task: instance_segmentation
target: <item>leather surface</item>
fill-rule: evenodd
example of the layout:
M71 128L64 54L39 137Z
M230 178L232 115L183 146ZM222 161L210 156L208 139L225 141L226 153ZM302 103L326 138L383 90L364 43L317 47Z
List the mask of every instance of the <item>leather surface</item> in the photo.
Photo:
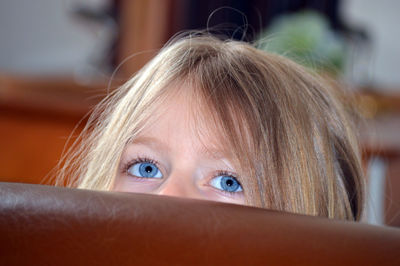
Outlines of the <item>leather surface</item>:
M0 265L257 265L400 265L400 229L386 228L351 222L345 222L279 212L230 204L139 194L92 191L13 183L0 183Z

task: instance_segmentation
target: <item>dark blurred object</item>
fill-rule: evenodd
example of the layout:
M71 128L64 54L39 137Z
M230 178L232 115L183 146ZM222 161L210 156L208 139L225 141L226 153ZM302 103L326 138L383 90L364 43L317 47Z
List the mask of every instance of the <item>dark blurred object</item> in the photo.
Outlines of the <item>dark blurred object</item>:
M97 6L91 6L83 3L79 3L74 6L71 12L74 18L91 28L87 31L96 35L98 41L98 45L92 49L91 53L88 57L88 64L79 68L80 69L75 70L75 78L80 82L86 84L103 77L110 77L119 62L116 62L116 46L119 27L117 23L117 11L115 6L110 4Z
M310 10L314 10L324 15L335 30L339 30L343 29L343 24L339 15L339 10L340 0L293 0L289 1L273 0L249 0L245 1L241 0L205 0L203 1L191 0L187 2L187 11L185 14L185 22L182 29L204 29L209 18L210 20L210 26L223 25L229 25L233 26L231 36L235 39L242 39L242 32L236 32L238 27L243 26L243 19L242 12L247 18L249 26L249 31L246 40L251 40L257 36L257 34L269 25L273 19L282 14L291 13L306 9ZM231 9L236 9L242 13L237 12ZM230 7L225 9L221 7ZM218 9L221 9L217 12L214 12ZM213 12L214 14L210 17Z

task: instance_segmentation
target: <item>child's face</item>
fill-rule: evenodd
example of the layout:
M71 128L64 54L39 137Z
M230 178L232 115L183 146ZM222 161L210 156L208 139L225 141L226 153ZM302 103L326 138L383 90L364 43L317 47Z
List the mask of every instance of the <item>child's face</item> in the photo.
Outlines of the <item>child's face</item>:
M218 147L217 134L212 134L205 125L194 125L193 110L187 95L182 94L171 97L164 103L155 115L156 119L137 136L132 143L128 144L122 155L114 190L119 191L147 193L217 201L241 204L245 204L244 189L239 182L239 178L229 159L229 155L225 154Z

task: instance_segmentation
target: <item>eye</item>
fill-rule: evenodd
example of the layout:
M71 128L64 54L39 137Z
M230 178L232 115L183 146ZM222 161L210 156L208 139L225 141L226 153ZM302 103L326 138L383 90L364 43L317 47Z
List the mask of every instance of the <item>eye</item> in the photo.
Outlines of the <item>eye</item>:
M210 183L212 186L220 190L228 192L239 192L243 191L243 190L239 182L234 177L227 175L221 175L212 179Z
M137 162L130 166L127 170L128 173L134 176L144 178L161 178L163 177L161 172L155 164L151 162Z

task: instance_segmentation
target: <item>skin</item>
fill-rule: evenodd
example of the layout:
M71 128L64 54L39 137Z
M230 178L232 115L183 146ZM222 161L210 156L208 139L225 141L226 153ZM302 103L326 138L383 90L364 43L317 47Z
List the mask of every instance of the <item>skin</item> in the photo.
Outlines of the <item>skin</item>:
M206 125L194 117L193 105L185 93L177 93L163 102L157 112L152 116L156 118L124 149L114 187L114 191L145 193L223 202L245 205L245 187L235 192L227 192L217 187L221 180L221 176L233 176L240 184L240 178L233 167L229 158L218 145L219 141ZM149 178L134 176L133 166L144 161L154 163L160 171L162 178ZM190 87L184 90L190 92ZM137 162L138 157L141 161Z

